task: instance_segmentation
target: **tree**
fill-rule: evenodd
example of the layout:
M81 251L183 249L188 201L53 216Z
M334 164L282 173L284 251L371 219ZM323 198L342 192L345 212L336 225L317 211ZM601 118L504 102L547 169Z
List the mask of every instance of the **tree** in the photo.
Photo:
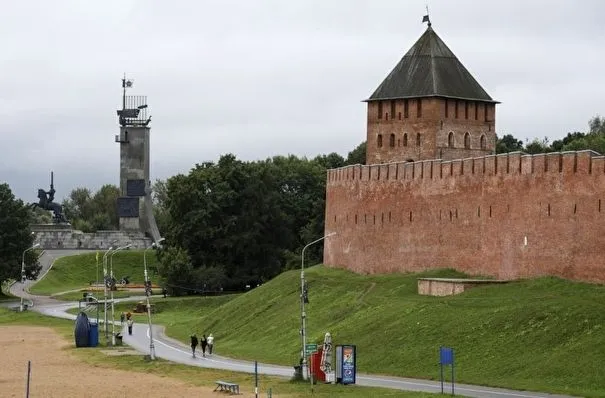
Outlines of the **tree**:
M356 148L349 152L347 158L345 162L346 165L352 165L357 164L366 165L366 147L367 142L363 140L363 142L356 147Z
M523 141L516 139L512 134L507 134L501 138L497 138L496 143L496 153L503 153L514 152L523 150Z
M69 198L63 201L63 206L66 217L72 224L74 228L86 232L94 232L98 230L112 230L118 228L117 199L120 195L120 189L114 185L106 184L101 187L94 195L88 188L77 188L71 191Z
M0 224L3 228L0 228L0 282L12 279L20 280L21 276L21 264L23 252L33 245L34 238L29 226L30 222L33 218L29 208L21 200L17 200L7 184L0 184ZM26 277L30 279L35 279L41 268L37 259L37 253L31 250L26 253L25 260L25 265Z
M155 217L158 228L161 233L168 230L170 226L170 214L167 208L168 193L168 189L166 180L157 179L152 186L152 196L154 217Z

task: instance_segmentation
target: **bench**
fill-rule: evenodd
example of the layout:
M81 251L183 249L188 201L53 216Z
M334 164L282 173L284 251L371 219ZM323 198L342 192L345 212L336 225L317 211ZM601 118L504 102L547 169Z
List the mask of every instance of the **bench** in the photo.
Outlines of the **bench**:
M228 392L231 394L239 394L239 384L227 382L219 380L215 382L217 385L214 391L223 391Z

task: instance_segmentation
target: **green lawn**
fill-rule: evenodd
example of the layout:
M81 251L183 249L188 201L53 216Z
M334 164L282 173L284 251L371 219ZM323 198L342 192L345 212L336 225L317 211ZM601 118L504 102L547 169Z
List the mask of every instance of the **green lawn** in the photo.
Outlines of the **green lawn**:
M307 270L310 303L307 308L309 342L321 342L326 331L331 331L335 344L357 344L359 372L434 379L439 379L438 352L439 346L449 346L455 349L457 381L466 383L555 392L596 397L605 395L605 371L601 363L605 355L605 310L605 287L546 278L476 288L458 296L430 297L417 295L417 276L461 276L456 272L444 270L412 275L361 276L350 272L317 266ZM190 333L214 333L216 351L224 355L286 365L296 364L300 348L299 271L285 272L268 283L245 294L220 298L198 298L155 300L158 309L153 321L167 326L167 335L186 342ZM124 304L123 309L129 309L133 304Z
M59 258L55 262L53 266L43 279L29 289L34 294L48 295L76 289L84 288L97 279L97 270L96 253L93 252L79 255ZM124 250L113 255L113 266L114 276L118 279L129 275L131 283L142 284L144 280L143 251L137 250ZM147 262L149 268L154 268L157 264L157 260L155 254L151 251L147 253ZM103 273L103 252L100 252L99 265L99 274L101 280ZM150 271L150 277L153 283L157 278L154 272Z
M98 372L100 368L114 368L151 374L178 379L194 385L214 387L214 380L228 380L239 384L243 391L247 391L248 394L254 390L254 375L219 370L207 369L176 364L159 359L155 361L146 361L142 356L111 356L105 355L100 351L108 349L103 344L102 338L99 346L95 348L75 348L73 337L73 322L56 318L46 317L33 312L18 313L0 308L0 326L7 325L42 326L51 327L72 344L66 349L90 366L90 369ZM292 382L282 378L259 375L259 396L265 397L270 388L274 396L302 397L311 396L329 397L334 396L349 398L382 397L419 398L434 398L437 394L416 393L385 389L353 386L327 385L323 384L315 385L313 395L310 385L306 383Z

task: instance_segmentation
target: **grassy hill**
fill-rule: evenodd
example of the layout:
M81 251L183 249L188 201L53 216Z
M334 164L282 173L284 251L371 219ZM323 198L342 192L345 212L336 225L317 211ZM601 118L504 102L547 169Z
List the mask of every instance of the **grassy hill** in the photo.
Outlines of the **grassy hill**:
M601 363L605 355L605 310L605 287L566 281L554 278L542 278L495 286L478 287L460 295L440 298L416 295L418 276L461 276L453 271L443 270L411 275L393 275L363 276L345 271L317 266L307 270L310 303L307 308L309 342L321 342L326 331L331 332L335 344L357 344L359 372L439 379L438 350L440 346L449 346L455 349L457 381L462 382L523 389L557 392L586 396L605 396L605 370ZM190 333L214 333L216 351L224 355L288 365L295 364L300 348L299 271L290 271L245 294L225 298L180 299L157 302L159 312L154 318L154 322L166 325L168 335L186 342Z
M30 291L34 294L48 295L65 291L87 287L89 283L96 280L97 276L97 269L96 252L89 253L60 258L56 260L53 266L44 278L31 287ZM113 266L114 276L118 279L125 276L129 276L131 283L140 284L144 282L144 274L143 251L137 250L124 250L113 255ZM157 266L157 260L154 252L150 251L147 254L147 260L148 268ZM103 252L100 252L99 264L98 268L99 272L99 277L102 281L103 271ZM153 282L157 279L154 273L150 271L149 275Z

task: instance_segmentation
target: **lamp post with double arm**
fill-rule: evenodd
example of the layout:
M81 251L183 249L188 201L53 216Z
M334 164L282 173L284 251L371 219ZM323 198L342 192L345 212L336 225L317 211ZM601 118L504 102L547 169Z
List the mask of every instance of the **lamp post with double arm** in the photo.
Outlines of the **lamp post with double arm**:
M336 234L336 232L332 232L316 240L311 242L304 247L301 254L301 292L300 296L301 312L301 341L302 343L301 360L302 371L303 377L307 374L307 366L306 343L306 321L305 302L307 299L307 294L305 284L304 267L305 257L305 250L309 247L323 240Z
M112 329L112 346L115 346L116 342L115 330L114 299L114 289L112 284L111 293L110 291L111 297L110 299L111 303L111 307ZM112 281L114 280L113 267L113 255L122 250L130 248L133 245L129 244L128 245L120 247L114 250L110 254L110 277Z
M154 248L161 247L160 243L166 239L162 238L155 242L149 247L144 250L144 270L145 286L146 302L148 318L149 340L149 345L150 359L155 361L155 350L153 338L152 324L151 313L150 298L151 292L151 285L148 274L147 263L146 256L147 250Z

